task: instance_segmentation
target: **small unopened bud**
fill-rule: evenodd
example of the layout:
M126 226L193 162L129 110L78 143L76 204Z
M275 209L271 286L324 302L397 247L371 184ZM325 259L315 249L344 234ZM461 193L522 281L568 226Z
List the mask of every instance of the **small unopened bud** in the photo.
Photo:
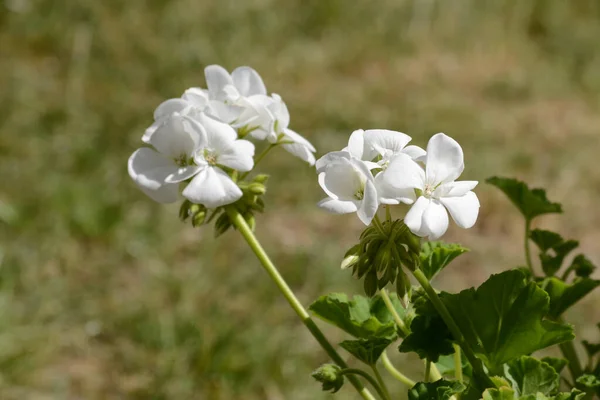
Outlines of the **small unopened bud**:
M202 225L204 222L206 218L206 211L199 211L194 214L193 213L192 222L192 226L196 227Z
M228 215L226 213L222 213L217 219L215 223L215 237L218 237L227 231L231 226L231 222Z
M266 193L266 188L264 184L256 182L252 183L248 186L248 191L253 194L258 195L262 195Z
M347 269L357 264L359 260L359 256L354 254L348 256L343 259L341 265L341 269Z
M254 231L256 226L256 221L254 215L250 212L246 212L243 216L246 222L252 231Z
M324 364L316 370L311 374L313 378L322 384L322 391L330 391L333 393L337 392L344 384L344 378L342 373L342 369L338 366L333 364Z
M265 174L258 174L260 175L256 175L253 179L253 182L264 184L266 183L269 178L269 175Z
M180 207L179 213L179 217L181 221L185 221L189 218L191 214L190 211L190 207L192 204L189 200L185 199L187 200L183 201Z

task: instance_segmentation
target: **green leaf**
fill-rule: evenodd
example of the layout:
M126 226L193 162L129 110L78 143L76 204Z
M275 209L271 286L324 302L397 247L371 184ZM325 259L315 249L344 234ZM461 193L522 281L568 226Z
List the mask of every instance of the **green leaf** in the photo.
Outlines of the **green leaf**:
M558 317L565 311L600 285L600 280L595 280L588 278L583 278L577 279L573 284L568 284L555 277L551 277L543 280L540 285L548 294L550 297L550 306L549 315L554 318Z
M549 231L536 229L530 232L530 237L541 250L539 257L544 271L547 276L552 276L560 269L566 256L579 245L579 242L574 240L565 240L557 233Z
M340 346L357 358L359 360L369 365L375 365L377 361L383 352L393 341L393 339L383 338L372 338L370 339L347 340L340 343Z
M574 388L571 392L565 392L559 393L554 396L547 396L542 393L538 393L517 397L513 389L506 387L487 389L483 394L483 400L582 400L587 394Z
M440 241L436 242L428 242L424 243L421 249L420 257L421 263L420 268L427 277L430 280L453 260L460 255L470 250L458 244L445 243Z
M443 375L453 376L455 375L455 371L454 354L450 355L440 356L436 364L439 372ZM468 361L464 355L464 353L461 353L461 366L463 371L463 375L468 376L472 376L472 368Z
M576 382L584 386L589 389L596 390L600 388L600 378L594 375L588 374L584 374L577 378Z
M523 356L507 363L504 367L505 377L511 382L512 386L516 393L522 396L532 394L541 393L548 395L555 393L559 387L559 374L549 364L528 356Z
M425 383L421 382L416 383L408 392L408 400L447 400L454 395L462 392L466 389L465 385L457 381L448 381L443 379L437 380L439 381Z
M592 274L596 268L594 264L586 257L582 254L578 254L573 260L569 269L574 270L578 277L588 278Z
M515 400L515 394L514 390L508 387L502 387L495 389L497 388L488 389L484 391L482 396L483 400Z
M590 358L600 352L600 343L591 343L587 340L583 340L582 343L584 345L586 352Z
M391 323L395 325L394 317L388 309L383 299L380 295L377 295L370 300L371 303L370 310L371 315L378 319L383 324L387 324ZM412 319L415 317L415 311L411 303L408 304L408 308L404 308L396 293L390 292L388 295L395 310L407 327L410 327ZM402 336L401 332L398 333Z
M456 294L441 293L441 298L471 346L493 373L499 372L502 364L523 355L527 355L537 350L573 339L572 327L554 322L543 320L549 309L549 295L533 282L526 282L524 275L519 270L511 270L499 274L493 275L476 290L471 288Z
M537 216L550 213L562 213L562 206L558 203L552 203L547 199L545 190L541 189L530 189L525 183L511 178L493 177L486 180L486 182L497 187L505 193L513 203L521 212L527 220L531 220Z
M411 333L404 339L399 347L399 351L404 353L411 352L416 352L421 359L427 359L433 362L437 362L442 355L449 355L454 353L454 349L452 345L452 336L443 320L437 316L418 315L412 322L410 327Z
M353 336L359 338L388 337L394 337L396 332L395 324L390 315L380 320L382 317L383 312L379 304L372 299L368 299L362 296L354 296L351 301L346 294L340 293L333 293L318 298L309 308L315 315L328 322L338 327ZM374 303L376 316L372 314L372 309Z
M549 357L545 357L540 360L550 365L559 375L568 363L568 360L564 359L565 358Z

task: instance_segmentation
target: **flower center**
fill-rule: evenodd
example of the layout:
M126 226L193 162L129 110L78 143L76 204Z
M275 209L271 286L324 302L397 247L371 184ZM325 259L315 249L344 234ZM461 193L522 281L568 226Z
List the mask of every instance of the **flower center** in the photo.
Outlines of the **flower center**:
M432 197L434 190L435 192L436 187L435 185L429 184L425 184L425 186L423 192L423 197L424 195L427 199L428 198Z
M364 188L365 187L361 188L354 193L354 198L357 200L363 200L364 196Z
M173 160L179 167L184 167L190 164L191 162L192 161L188 159L187 154L183 153L181 154Z
M205 161L210 165L216 165L217 163L218 155L214 150L210 149L204 149L203 154Z

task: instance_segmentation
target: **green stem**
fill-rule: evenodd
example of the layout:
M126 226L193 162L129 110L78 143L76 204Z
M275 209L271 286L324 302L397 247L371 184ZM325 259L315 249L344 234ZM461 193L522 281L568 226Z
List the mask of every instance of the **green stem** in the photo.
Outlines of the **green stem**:
M416 270L412 271L413 274L426 293L428 297L450 330L455 339L462 349L465 355L473 367L474 376L480 380L485 387L494 387L494 384L484 371L482 363L476 356L456 323L448 310L441 300L438 295L429 282L427 278L420 269L417 268Z
M348 375L348 380L356 379L353 375L358 375L364 377L375 389L381 398L384 400L388 399L388 398L383 390L372 376L366 372L360 369L350 368L344 368L341 372L342 375ZM376 398L370 397L374 400Z
M424 381L427 382L425 383L430 382L430 378L431 364L432 364L429 359L426 359L425 362L425 368Z
M390 205L386 205L385 207L386 213L386 218L388 222L390 222L392 221L391 214L391 209Z
M404 323L397 311L394 307L388 294L386 289L384 288L380 290L381 296L388 310L392 315L396 324L405 336L407 336L411 333L409 329Z
M376 213L373 219L373 223L374 225L382 235L387 237L387 235L383 226L377 214Z
M525 225L525 237L524 246L526 259L526 263L531 272L532 276L536 276L534 271L531 257L531 253L529 239L531 231L531 220L527 219L526 218Z
M272 149L279 145L279 143L272 143L259 154L254 161L254 168ZM251 171L248 171L241 175L239 178L240 181L244 179Z
M241 234L266 271L288 302L292 308L321 346L335 363L342 368L347 368L347 365L341 357L329 342L297 298L268 256L238 210L233 206L227 206L226 210L233 224ZM356 377L350 376L349 380L359 393L366 400L376 400L368 389L364 387Z
M457 344L453 344L454 349L455 351L454 356L454 360L455 376L458 381L462 383L463 381L462 359L461 358L461 348Z
M559 345L561 351L563 355L568 361L568 368L572 377L572 381L575 382L579 376L583 375L583 370L573 342L571 339L570 341L564 342ZM561 323L564 323L564 320L560 317L556 320Z
M385 396L384 398L388 400L391 400L391 395L390 397L389 391L384 381L375 364L374 363L371 367L379 384Z
M394 307L388 294L386 288L380 290L380 293L388 311L391 313L397 325L404 335L407 336L410 334L410 330L402 320L400 316ZM433 381L437 381L442 377L436 365L433 363L431 370L430 376ZM394 250L396 248L391 248Z
M384 351L381 355L381 361L383 365L392 376L410 388L416 385L417 383L401 372L394 366L388 357L387 353Z

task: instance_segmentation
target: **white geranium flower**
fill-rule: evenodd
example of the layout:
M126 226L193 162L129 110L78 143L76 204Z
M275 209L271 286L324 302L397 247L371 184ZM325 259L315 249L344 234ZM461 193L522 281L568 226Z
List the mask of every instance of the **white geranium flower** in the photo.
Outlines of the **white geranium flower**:
M240 171L250 171L253 166L254 144L244 140L237 140L237 134L230 126L203 114L193 118L175 113L165 119L150 137L149 141L159 152L146 148L137 150L129 159L129 173L139 186L153 199L160 202L172 202L177 199L178 183L193 177L192 181L187 185L182 194L191 201L212 208L232 203L242 197L242 192L232 179L218 166L222 165Z
M417 161L423 161L426 153L422 148L412 145L406 146L413 138L401 132L381 129L371 129L365 131L361 129L353 132L349 140L348 145L344 150L349 152L352 156L365 161L371 169L381 169L375 177L375 185L377 190L380 203L392 205L403 203L411 204L415 199L414 190L410 189L399 190L390 186L385 178L387 168L391 160L398 154L405 154Z
M267 95L266 88L259 74L253 69L246 66L238 67L230 74L222 67L218 65L210 65L205 68L205 76L208 89L209 97L215 100L235 102L241 97L249 97L255 95Z
M318 206L336 214L357 212L358 217L365 225L369 225L377 212L378 206L377 192L375 188L373 177L367 165L362 161L350 156L349 152L336 152L332 155L326 155L323 161L319 160L319 184L329 197L319 202Z
M472 191L478 183L477 181L456 181L464 169L463 152L459 144L453 139L442 133L438 133L431 138L427 147L426 165L425 170L409 156L405 154L398 154L390 162L385 175L385 180L392 188L404 191L411 189L418 193L418 197L405 217L404 221L414 234L423 237L428 237L433 240L442 236L448 228L448 211L456 224L462 228L471 228L477 220L480 205L476 194Z
M281 142L284 149L295 156L314 166L315 160L314 153L316 150L312 144L298 133L288 128L290 121L290 115L286 105L278 94L273 94L270 98L262 99L254 105L255 109L260 109L259 117L251 123L257 125L251 129L250 135L255 138L261 140L266 139L271 143Z

